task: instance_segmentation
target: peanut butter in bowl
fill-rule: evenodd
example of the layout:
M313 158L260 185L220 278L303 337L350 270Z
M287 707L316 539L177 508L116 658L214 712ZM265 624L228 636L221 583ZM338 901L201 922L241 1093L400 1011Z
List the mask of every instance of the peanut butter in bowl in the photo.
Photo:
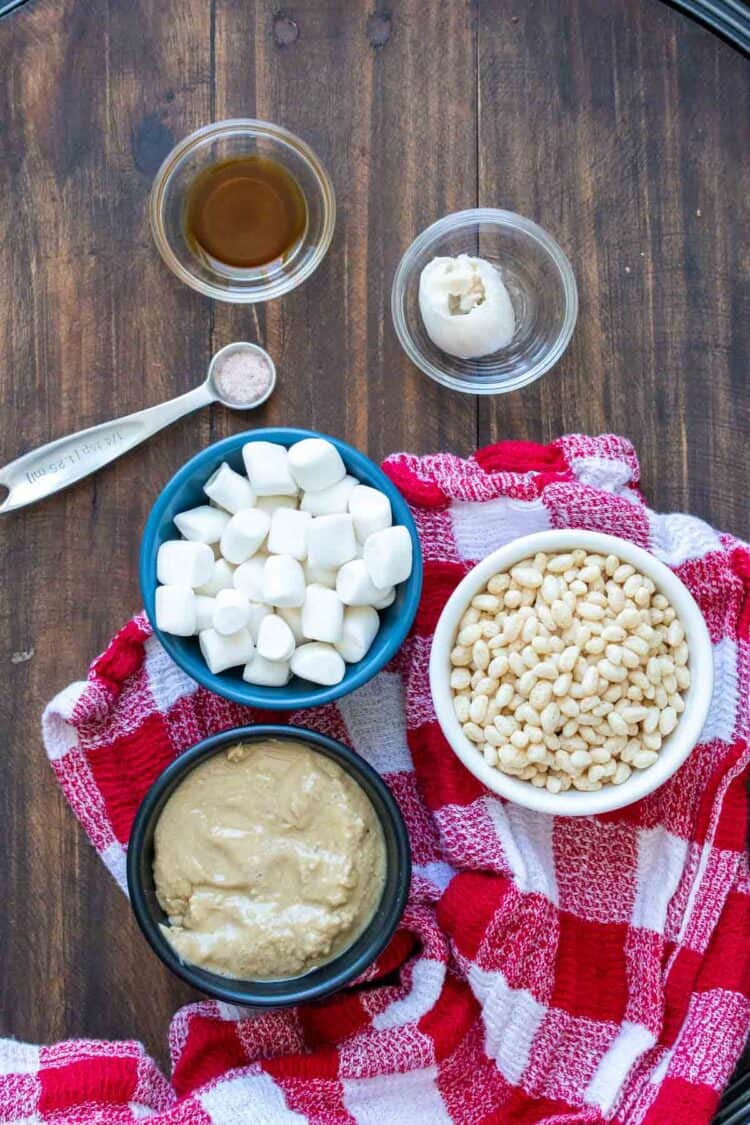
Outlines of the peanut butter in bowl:
M269 739L233 745L193 768L166 801L155 828L153 870L157 899L170 921L160 929L181 961L236 980L276 980L294 978L332 960L350 946L370 922L378 906L385 882L386 852L382 828L372 804L362 788L337 762L299 741Z

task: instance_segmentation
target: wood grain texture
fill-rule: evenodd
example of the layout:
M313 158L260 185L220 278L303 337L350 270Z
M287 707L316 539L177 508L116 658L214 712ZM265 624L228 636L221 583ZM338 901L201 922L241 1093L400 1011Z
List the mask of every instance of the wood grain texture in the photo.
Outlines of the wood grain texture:
M601 4L598 0L542 1L526 5L501 0L481 4L479 39L480 129L480 203L517 209L535 219L557 237L570 258L579 283L580 315L571 346L560 367L525 392L480 404L481 441L511 436L547 441L565 429L596 433L608 428L632 437L639 449L645 490L656 508L689 510L745 538L750 534L747 495L750 484L750 464L740 455L750 416L750 72L746 59L713 35L656 0Z
M2 461L65 432L163 399L193 386L209 358L209 309L169 277L154 252L145 218L145 201L156 166L176 138L210 116L210 30L206 6L196 3L187 22L183 3L105 5L58 0L27 5L0 23L0 48L6 61L0 84L1 257L0 308L4 412L0 446ZM157 486L208 438L208 415L185 422L95 477L3 524L1 612L3 616L1 720L5 746L0 754L4 912L0 922L2 1031L41 1041L68 1035L125 1036L142 1033L153 1044L163 1041L166 1013L187 995L146 953L127 904L74 822L40 748L39 719L45 700L73 678L84 676L88 659L105 645L114 628L140 606L136 569L138 538ZM34 650L31 660L13 664L13 654Z
M364 0L292 5L279 12L273 3L242 4L232 0L217 0L215 11L216 117L255 116L283 123L311 143L330 170L337 197L337 225L329 255L311 280L282 300L269 303L251 321L276 359L281 378L278 392L267 406L267 417L273 421L314 427L348 439L378 458L399 447L438 448L452 441L468 450L475 438L475 409L473 401L446 395L405 362L390 322L390 283L399 258L417 231L445 212L472 203L476 190L475 19L469 4L435 5L431 16L419 0L406 0L388 14L375 12ZM214 342L218 346L247 332L248 312L217 305ZM442 71L421 65L430 54L443 56L453 78L446 84ZM424 151L429 152L436 172L424 177Z
M199 381L213 349L235 338L260 339L278 360L280 389L252 422L309 425L349 439L377 458L397 448L470 452L476 443L507 437L550 438L567 429L618 429L637 441L649 494L660 506L689 508L747 537L750 472L742 444L750 419L750 254L747 235L750 192L750 84L746 62L724 44L655 0L394 1L312 0L283 7L261 0L32 0L0 23L0 354L2 462L60 434L180 393ZM121 895L91 850L60 795L39 743L39 713L52 694L76 676L139 603L136 573L138 537L156 491L184 460L209 441L244 428L245 420L219 408L186 419L97 476L36 507L4 518L0 557L0 664L5 676L0 702L0 889L0 1032L43 1042L70 1035L138 1037L163 1061L170 1013L190 995L147 951ZM400 351L389 318L390 283L399 257L417 232L445 212L479 203L515 208L546 225L570 255L581 289L581 316L571 349L556 372L523 394L481 403L439 388L411 367ZM144 210L153 173L174 141L205 121L238 114L271 118L300 133L316 148L332 173L339 216L331 251L314 277L294 293L255 311L211 303L175 282L153 250Z

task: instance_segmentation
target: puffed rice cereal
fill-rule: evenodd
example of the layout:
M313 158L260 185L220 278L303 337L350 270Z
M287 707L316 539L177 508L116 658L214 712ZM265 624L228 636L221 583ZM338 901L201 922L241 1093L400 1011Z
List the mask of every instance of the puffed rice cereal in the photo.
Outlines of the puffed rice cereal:
M475 596L460 621L450 659L454 710L465 734L492 767L556 794L571 788L593 792L608 784L622 784L634 770L648 769L656 761L664 739L674 731L685 706L683 696L690 684L689 655L683 627L667 598L657 591L653 581L614 555L603 556L576 549L566 553L539 553L490 578L484 590Z

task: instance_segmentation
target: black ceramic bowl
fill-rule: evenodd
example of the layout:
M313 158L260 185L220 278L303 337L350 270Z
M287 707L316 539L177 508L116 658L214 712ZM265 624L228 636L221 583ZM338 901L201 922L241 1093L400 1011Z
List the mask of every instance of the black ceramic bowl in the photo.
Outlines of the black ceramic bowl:
M130 836L127 858L127 877L131 903L140 928L157 956L178 976L203 993L230 1003L264 1008L283 1007L316 999L342 988L362 973L376 958L389 941L399 921L407 899L411 872L410 850L406 829L397 805L380 775L354 751L332 738L301 727L269 724L234 728L205 739L180 755L154 782L138 809ZM161 933L159 925L168 921L156 898L153 875L153 840L156 824L167 799L194 767L225 747L241 741L250 742L270 738L302 742L333 759L361 786L372 804L382 828L386 850L386 876L382 897L372 920L352 945L331 961L303 975L291 979L248 981L221 976L182 961Z

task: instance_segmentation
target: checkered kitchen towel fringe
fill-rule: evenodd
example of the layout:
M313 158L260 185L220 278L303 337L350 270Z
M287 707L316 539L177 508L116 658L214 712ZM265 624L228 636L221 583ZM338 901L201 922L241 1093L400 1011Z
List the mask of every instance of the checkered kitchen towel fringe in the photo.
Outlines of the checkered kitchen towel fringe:
M686 515L654 515L638 492L638 465L630 444L616 437L572 436L543 447L507 442L482 450L468 462L449 455L390 457L385 468L413 506L425 553L425 591L413 633L396 661L366 687L337 704L289 717L350 742L386 776L409 825L414 857L412 896L399 931L361 989L354 988L316 1006L249 1019L236 1010L207 1000L177 1012L169 1034L174 1073L167 1082L139 1044L80 1041L42 1048L6 1040L0 1044L0 1121L66 1122L151 1120L168 1125L311 1122L386 1125L499 1122L617 1122L680 1125L708 1121L750 1029L748 930L750 887L745 851L750 601L750 552L743 544ZM635 807L587 819L549 818L490 796L462 767L441 738L430 703L427 669L431 635L444 600L471 563L513 537L552 526L612 531L650 548L684 579L705 613L714 646L717 692L703 740L673 779ZM141 616L128 624L93 665L88 680L65 689L45 712L45 740L53 768L74 811L111 872L124 885L125 842L137 804L153 778L183 748L213 731L261 717L198 689L169 662Z

